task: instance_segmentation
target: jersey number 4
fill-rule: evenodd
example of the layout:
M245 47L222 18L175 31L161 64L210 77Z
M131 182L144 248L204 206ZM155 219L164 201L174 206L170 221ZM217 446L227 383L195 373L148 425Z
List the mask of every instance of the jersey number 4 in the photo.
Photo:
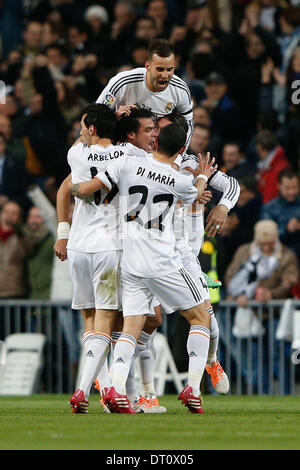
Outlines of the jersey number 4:
M162 222L166 216L174 201L174 196L171 194L159 194L154 196L151 203L156 204L162 202L167 202L167 205L163 211L160 215L150 220L144 224L139 215L141 211L145 205L147 201L148 195L148 188L142 185L138 185L130 187L128 191L130 195L135 194L141 194L141 198L139 204L133 209L125 215L125 221L130 222L134 221L139 223L141 225L146 229L156 229L162 231L164 231L165 228Z

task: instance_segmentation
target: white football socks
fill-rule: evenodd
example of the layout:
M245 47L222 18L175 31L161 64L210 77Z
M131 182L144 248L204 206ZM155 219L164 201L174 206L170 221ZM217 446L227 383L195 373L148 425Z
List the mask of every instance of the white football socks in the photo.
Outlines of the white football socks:
M142 389L141 391L143 396L147 396L152 395L156 396L154 381L154 375L156 363L156 354L153 342L154 337L157 330L155 330L151 335L147 348L139 354L138 358L139 364L141 383Z
M212 307L207 309L210 314L211 321L210 328L210 339L208 355L207 360L207 364L210 365L217 360L217 354L219 343L219 329L217 321Z
M188 380L188 384L192 387L194 396L200 396L200 385L206 364L209 346L210 336L210 330L204 326L198 325L191 326L187 342L187 350L189 357Z
M117 392L122 395L126 395L126 384L133 357L134 355L137 342L133 336L123 333L122 333L115 346L114 353L112 371L112 386L114 386Z
M151 340L152 336L143 331L142 331L138 340L137 343L134 355L133 357L126 384L126 394L130 401L132 402L138 395L136 387L135 374L136 357L140 357L141 352L144 352L145 348L148 348L148 345Z
M88 399L92 385L104 363L107 357L109 350L111 338L107 335L97 331L92 332L86 332L89 334L84 334L83 340L85 347L87 351L85 362L81 379L79 387L84 393L86 399Z

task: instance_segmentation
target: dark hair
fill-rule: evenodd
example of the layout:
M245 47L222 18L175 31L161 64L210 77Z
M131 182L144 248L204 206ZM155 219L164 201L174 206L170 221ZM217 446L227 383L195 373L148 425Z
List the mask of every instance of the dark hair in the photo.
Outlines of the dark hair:
M278 182L281 183L281 182L284 177L290 179L297 177L298 179L298 176L292 168L285 168L279 173L278 178Z
M257 137L257 144L259 144L263 149L268 150L270 151L276 147L278 143L276 137L273 132L268 129L265 129L258 132Z
M73 28L77 29L77 31L81 34L85 34L88 36L90 35L92 31L91 27L88 22L83 21L79 21L73 23L68 26L68 30L72 29Z
M157 38L159 39L153 39L150 43L148 50L148 60L150 61L153 55L153 54L157 54L160 57L166 58L173 54L175 54L175 50L173 45L171 44L165 39Z
M149 118L154 119L154 115L152 111L148 108L144 107L131 108L131 112L128 116L124 115L117 122L115 133L115 142L125 142L129 133L133 132L135 133L139 131L140 125L139 119L145 118Z
M237 140L231 139L233 140L229 140L224 143L223 148L223 150L225 146L230 145L235 146L239 149L237 150L241 153L244 153L244 149L242 143L238 140Z
M98 137L103 138L107 138L113 140L116 126L117 122L117 119L114 111L106 105L101 103L93 103L86 106L83 110L81 116L85 115L84 121L87 127L91 125L95 126L97 133Z
M199 123L195 123L194 125L194 129L197 128L203 129L208 131L209 133L210 131L210 126L203 124Z
M257 181L255 177L248 176L246 176L238 180L240 185L243 185L246 189L255 194L258 192L258 186Z
M175 109L171 112L171 113L160 117L160 118L156 119L159 121L159 119L164 118L168 119L172 123L177 123L181 125L187 134L189 128L188 124L184 116Z
M158 152L164 153L170 157L178 152L181 148L185 146L186 140L187 135L181 124L177 123L173 123L161 129L158 139Z
M142 15L140 16L136 19L135 28L139 22L143 20L145 20L149 21L154 25L152 26L156 26L156 22L155 21L152 17L146 15Z
M50 49L55 49L59 51L60 55L67 56L68 54L66 48L63 44L55 43L53 43L46 46L45 51L46 54Z

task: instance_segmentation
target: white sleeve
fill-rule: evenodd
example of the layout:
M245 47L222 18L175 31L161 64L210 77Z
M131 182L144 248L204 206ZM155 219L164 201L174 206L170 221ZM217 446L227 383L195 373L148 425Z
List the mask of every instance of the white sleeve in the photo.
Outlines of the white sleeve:
M110 164L108 168L104 171L98 173L95 177L105 184L106 188L107 187L110 191L114 185L118 185L120 178L120 176L124 163L125 158L120 160L117 160Z
M234 207L239 197L240 193L240 187L238 181L234 178L227 175L224 172L216 171L209 180L208 183L211 187L223 193L218 205L225 205L229 211Z
M187 228L189 236L189 241L196 256L198 257L201 248L203 243L204 235L204 218L203 220L204 215L203 210L196 212L186 212L186 218Z
M119 73L117 75L111 78L106 86L102 91L98 98L97 97L96 103L107 104L110 108L114 109L117 105L118 104L116 95L114 92L114 84L118 81L119 77Z
M126 142L120 145L126 150L127 155L129 155L139 157L146 157L150 155L152 155L151 154L140 148L139 148L128 142Z
M196 199L198 195L198 191L196 187L194 186L193 181L193 176L184 176L184 177L186 181L185 186L183 190L179 195L179 198L183 204L189 205L193 203Z
M186 143L186 148L188 148L194 128L193 111L193 102L190 91L187 85L183 80L178 77L174 77L173 80L174 84L179 92L180 98L176 105L176 109L186 120L188 124L188 129Z

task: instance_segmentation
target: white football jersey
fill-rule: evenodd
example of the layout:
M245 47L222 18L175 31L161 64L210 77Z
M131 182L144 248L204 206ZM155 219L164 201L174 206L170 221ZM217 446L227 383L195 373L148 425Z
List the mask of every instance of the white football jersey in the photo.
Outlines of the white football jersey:
M175 252L175 237L173 229L173 215L176 203L179 199L187 204L191 204L197 196L197 190L192 182L192 177L183 175L174 169L169 164L159 161L150 154L141 159L131 155L112 163L105 173L101 173L97 176L110 190L116 183L119 188L120 212L123 228L123 246L122 269L132 274L142 277L153 277L166 274L182 267L182 262L179 254Z
M149 90L146 84L146 68L141 67L127 71L121 72L111 78L107 85L101 93L96 102L105 104L117 110L121 105L132 104L143 105L151 109L156 116L160 117L171 113L174 108L185 117L189 125L189 130L187 140L189 142L193 129L193 103L190 91L187 85L182 79L174 74L165 90L158 92L153 92Z
M75 197L75 205L67 248L72 250L89 253L117 250L122 249L122 240L119 219L119 208L118 189L115 185L108 194L106 191L98 191L87 199L87 201ZM72 175L72 180L73 184L89 181L98 173L106 170L114 161L123 159L126 149L118 146L110 145L105 147L97 145L88 146L81 142L69 148L68 157L68 162L70 166Z
M174 225L177 243L178 248L183 252L185 248L189 253L191 246L197 257L204 241L204 222L203 205L198 204L198 211L194 213L188 210L188 207L184 206L175 211ZM235 178L231 177L220 171L215 171L208 180L207 185L223 193L218 205L223 204L227 207L229 211L234 207L238 199L240 192L239 184ZM194 155L184 154L181 158L177 157L176 162L179 166L179 172L186 175L192 174L186 170L185 167L197 168L199 164L198 158Z

